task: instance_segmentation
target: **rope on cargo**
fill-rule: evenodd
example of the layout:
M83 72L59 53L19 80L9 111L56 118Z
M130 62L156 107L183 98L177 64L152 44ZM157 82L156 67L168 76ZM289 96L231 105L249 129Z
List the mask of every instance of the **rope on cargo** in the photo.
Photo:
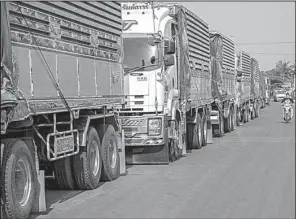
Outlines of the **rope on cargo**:
M35 38L34 34L28 29L28 31L35 43L43 59L43 61L40 56L39 54L39 56L40 60L44 62L43 65L45 62L45 68L51 79L59 94L61 98L69 112L71 112L71 110L60 88L59 87L58 83L57 83L51 70L41 50L36 39ZM26 23L27 27L29 27L29 25L21 9L20 11L23 18ZM36 50L37 50L34 46L33 48ZM18 6L20 7L19 3Z

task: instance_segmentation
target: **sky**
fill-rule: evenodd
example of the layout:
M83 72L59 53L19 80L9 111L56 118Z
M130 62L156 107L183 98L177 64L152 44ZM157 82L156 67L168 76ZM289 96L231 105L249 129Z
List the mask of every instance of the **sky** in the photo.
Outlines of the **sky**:
M295 63L295 2L194 2L178 1L183 5L189 9L209 24L209 28L217 30L229 37L232 36L235 43L236 50L243 50L259 61L260 66L260 70L266 71L275 67L278 60L283 60ZM276 44L268 44L271 42L292 42L294 43ZM249 45L252 43L258 45ZM266 54L257 54L259 53L268 53Z

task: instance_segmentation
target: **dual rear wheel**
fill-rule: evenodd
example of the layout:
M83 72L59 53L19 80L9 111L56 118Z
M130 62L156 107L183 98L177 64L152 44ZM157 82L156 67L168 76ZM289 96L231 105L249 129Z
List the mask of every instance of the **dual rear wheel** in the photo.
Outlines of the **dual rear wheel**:
M90 127L88 131L85 151L80 152L78 155L55 161L54 167L54 171L57 183L61 189L82 189L89 190L98 187L101 180L106 181L111 181L119 177L119 155L117 138L115 130L112 125L99 125L96 130L94 127Z
M187 137L188 145L189 149L199 149L203 147L201 146L206 146L207 144L207 138L208 126L208 122L206 117L203 113L202 117L199 113L197 116L196 123L194 124L188 124L188 130Z

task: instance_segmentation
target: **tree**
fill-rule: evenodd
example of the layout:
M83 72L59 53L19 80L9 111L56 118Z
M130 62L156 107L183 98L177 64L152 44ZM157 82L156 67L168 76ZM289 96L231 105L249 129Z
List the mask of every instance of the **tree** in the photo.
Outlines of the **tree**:
M275 70L277 76L279 76L286 77L290 79L293 74L295 74L295 64L296 63L292 64L291 65L289 61L283 61L281 60L277 62Z

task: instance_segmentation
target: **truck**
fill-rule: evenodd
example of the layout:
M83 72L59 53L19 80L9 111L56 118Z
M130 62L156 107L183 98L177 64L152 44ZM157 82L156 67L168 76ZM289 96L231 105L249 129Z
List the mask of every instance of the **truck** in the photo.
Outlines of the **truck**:
M259 79L260 81L260 90L261 104L261 108L264 108L265 106L270 104L271 92L271 87L270 78L262 72Z
M251 99L251 119L253 119L259 116L261 106L262 98L260 95L260 73L259 62L253 57L251 57Z
M212 94L213 101L211 107L211 120L212 128L214 136L222 137L224 133L233 131L236 127L236 109L237 109L235 100L236 98L235 86L236 82L235 65L235 55L234 42L228 37L217 31L211 30L210 35L211 66Z
M61 189L71 189L90 190L98 187L100 181L109 181L117 179L121 173L125 173L124 136L117 113L116 108L124 104L122 59L123 61L121 6L116 2L1 2L1 212L8 218L27 218L32 211L38 212L46 210L44 181L47 176L53 176Z
M199 148L211 142L211 125L210 115L213 99L211 93L211 82L210 61L209 28L207 23L182 5L176 4L169 4L137 2L123 2L122 7L123 31L124 63L124 75L125 103L124 107L118 111L122 126L125 133L126 159L127 164L168 164L186 155L187 150Z
M258 96L256 92L258 92L258 77L256 76L257 72L258 66L254 58L252 63L252 58L247 52L243 51L236 51L235 57L237 81L236 88L237 86L237 95L236 99L237 105L237 126L239 126L243 123L247 123L252 119L259 116L259 110L260 108L258 104ZM251 66L253 62L254 67Z

